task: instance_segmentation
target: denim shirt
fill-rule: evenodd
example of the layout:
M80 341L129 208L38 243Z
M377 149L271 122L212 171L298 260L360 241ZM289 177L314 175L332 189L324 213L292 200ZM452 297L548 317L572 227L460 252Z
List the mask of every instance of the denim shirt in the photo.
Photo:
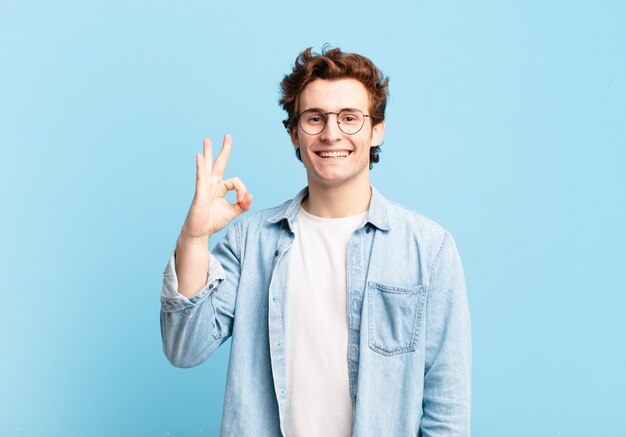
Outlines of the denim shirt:
M447 231L431 220L385 199L372 186L372 197L365 221L351 236L347 252L347 295L349 388L353 403L353 436L470 436L470 385L471 361L470 320L462 266L454 241ZM203 363L227 338L232 337L221 429L222 436L282 436L286 402L286 381L284 316L290 247L294 239L292 224L301 203L309 191L305 188L294 199L276 207L241 217L229 226L226 236L217 243L211 255L207 284L197 295L189 299L178 293L174 253L166 266L161 301L161 330L165 355L175 367L191 367Z

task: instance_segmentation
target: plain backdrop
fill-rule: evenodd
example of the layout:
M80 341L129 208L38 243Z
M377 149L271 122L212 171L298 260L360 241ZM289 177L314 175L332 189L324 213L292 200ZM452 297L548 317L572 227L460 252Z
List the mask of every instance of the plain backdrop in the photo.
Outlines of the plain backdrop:
M626 7L623 1L467 1L408 2L338 1L295 2L33 1L0 0L0 244L1 311L0 316L0 436L218 436L230 341L209 360L195 369L172 368L162 353L159 320L162 273L194 194L195 155L207 135L219 146L224 132L233 134L234 146L226 176L239 176L255 196L253 210L270 207L292 197L307 181L281 122L285 115L278 105L278 84L301 50L312 45L318 52L324 43L369 56L391 79L386 131L380 162L372 171L372 182L386 197L427 215L452 231L464 261L473 325L473 436L625 436L626 292Z

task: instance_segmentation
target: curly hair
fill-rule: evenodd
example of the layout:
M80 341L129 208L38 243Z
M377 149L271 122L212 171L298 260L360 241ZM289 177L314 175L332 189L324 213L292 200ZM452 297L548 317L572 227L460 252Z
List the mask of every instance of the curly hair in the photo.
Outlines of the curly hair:
M291 73L284 76L280 86L281 96L279 103L287 113L287 118L282 122L289 132L297 128L296 119L298 112L299 97L301 93L308 84L317 79L339 79L350 78L355 79L364 85L369 95L370 113L374 125L384 122L388 93L389 78L384 76L371 60L359 54L342 52L340 48L332 48L328 45L323 45L321 54L314 53L310 47L301 52L296 59ZM370 170L373 163L379 162L380 145L370 148Z

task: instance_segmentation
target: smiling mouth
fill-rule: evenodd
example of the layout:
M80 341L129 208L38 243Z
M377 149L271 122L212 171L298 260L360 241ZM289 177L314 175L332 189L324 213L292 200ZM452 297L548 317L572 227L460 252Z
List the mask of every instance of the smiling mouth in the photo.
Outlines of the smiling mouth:
M349 151L321 151L319 152L315 152L317 155L323 158L330 159L346 158L347 157L353 152Z

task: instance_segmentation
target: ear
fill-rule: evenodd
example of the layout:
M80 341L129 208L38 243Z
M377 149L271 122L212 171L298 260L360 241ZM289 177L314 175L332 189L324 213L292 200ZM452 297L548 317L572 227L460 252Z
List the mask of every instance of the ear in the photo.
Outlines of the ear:
M374 126L372 129L371 143L370 147L374 147L380 145L382 142L384 136L385 122L383 121Z
M297 148L300 147L297 128L293 128L291 129L290 130L290 135L293 146Z

